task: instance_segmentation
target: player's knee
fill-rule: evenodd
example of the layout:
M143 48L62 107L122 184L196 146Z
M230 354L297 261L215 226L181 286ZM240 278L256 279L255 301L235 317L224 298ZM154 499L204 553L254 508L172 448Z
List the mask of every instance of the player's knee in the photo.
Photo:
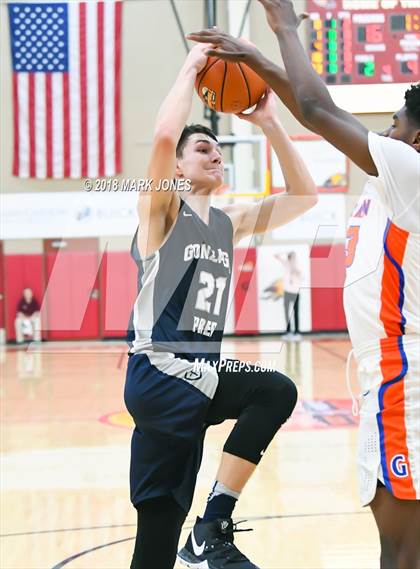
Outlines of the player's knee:
M264 396L266 407L276 419L279 423L279 427L290 417L296 405L298 395L296 386L292 380L286 376L278 372L272 372L269 377L269 381L266 381Z
M395 545L391 539L381 533L380 535L381 552L380 557L380 564L381 568L387 568L396 567L396 562L397 558Z
M287 420L291 415L296 405L298 397L298 394L296 386L292 380L286 376L279 373L279 387L277 391L277 400L281 417L283 422Z
M401 568L420 568L420 549L418 543L418 536L415 537L405 536L401 543L398 543L396 549L396 567Z
M386 568L403 568L420 567L420 555L417 538L417 537L404 532L397 535L388 535L380 534L381 552L381 567Z

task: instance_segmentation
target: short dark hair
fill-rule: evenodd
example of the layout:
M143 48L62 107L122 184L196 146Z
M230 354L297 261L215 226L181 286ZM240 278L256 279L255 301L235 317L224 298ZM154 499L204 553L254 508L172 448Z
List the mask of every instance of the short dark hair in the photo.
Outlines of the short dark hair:
M202 133L207 135L217 142L219 141L216 136L211 129L203 125L199 124L192 124L185 127L182 132L176 148L176 156L181 157L184 149L187 143L190 136L197 133Z
M406 108L407 115L409 119L415 122L417 126L420 126L420 83L412 85L410 89L407 90L405 94Z

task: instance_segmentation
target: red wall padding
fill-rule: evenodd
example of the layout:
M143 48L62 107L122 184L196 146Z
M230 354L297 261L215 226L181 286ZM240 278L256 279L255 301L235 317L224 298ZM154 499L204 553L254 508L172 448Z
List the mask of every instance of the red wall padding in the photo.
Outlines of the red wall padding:
M255 248L244 249L239 248L234 250L234 268L232 285L234 294L235 320L235 334L255 334L259 332L258 313L257 274L257 256Z
M99 302L97 293L99 268L98 263L98 253L94 251L62 251L45 253L48 281L46 292L48 319L48 340L80 339L94 339L99 338Z
M102 260L99 279L100 331L97 331L96 317L88 318L86 313L82 326L82 337L124 337L130 315L137 293L137 269L128 252L110 252L105 254ZM312 331L335 330L346 330L346 324L342 299L342 291L345 275L345 261L344 244L329 246L313 246L311 253L311 273ZM3 256L4 266L5 312L6 336L8 340L15 340L14 322L17 304L25 287L31 287L39 303L42 304L45 290L44 259L42 254L13 254ZM235 333L258 333L257 281L254 269L256 261L256 251L252 248L235 250L234 273L233 285L235 292ZM65 339L80 338L80 332L60 330L54 339ZM81 266L77 261L73 272L76 279L80 284ZM89 301L89 309L96 313L95 298Z
M336 245L323 245L312 247L311 254L311 293L312 315L312 331L335 330L347 330L343 304L343 288L345 277L345 251L344 244L338 244Z
M135 263L128 252L107 252L102 259L100 280L101 284L101 337L125 337L132 308L137 295L137 268Z
M40 305L42 305L44 290L43 265L43 254L32 254L28 255L20 254L13 254L11 255L4 255L5 287L6 307L6 336L7 340L15 340L15 334L14 323L16 315L16 308L18 303L22 296L23 289L27 287L32 289L35 297Z

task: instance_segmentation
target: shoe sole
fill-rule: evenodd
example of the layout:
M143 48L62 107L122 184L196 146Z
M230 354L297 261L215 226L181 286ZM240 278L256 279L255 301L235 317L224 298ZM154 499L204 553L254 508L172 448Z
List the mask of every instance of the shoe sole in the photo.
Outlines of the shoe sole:
M185 547L178 553L177 557L178 561L183 565L188 567L192 569L211 569L208 564L208 560L201 561L197 560L197 558L190 553Z
M214 569L214 564L210 567L207 560L201 561L191 553L185 548L184 548L178 552L177 556L177 560L183 565L192 569ZM255 565L254 565L255 569L261 569Z

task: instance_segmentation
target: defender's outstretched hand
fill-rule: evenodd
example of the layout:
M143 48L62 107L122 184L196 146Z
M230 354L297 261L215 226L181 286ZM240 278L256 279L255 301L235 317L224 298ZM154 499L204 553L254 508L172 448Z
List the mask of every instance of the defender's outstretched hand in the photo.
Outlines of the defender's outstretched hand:
M258 0L263 6L265 8L267 20L274 33L278 33L281 29L297 29L302 21L308 17L308 13L303 13L299 15L296 14L292 0Z
M236 62L243 62L248 63L262 55L255 45L245 38L236 38L214 26L215 27L187 34L187 39L201 43L210 44L206 52L207 56L215 56L219 57L225 61ZM296 28L309 16L306 12L296 16L292 3L288 0L259 0L265 7L269 24L275 32L282 26L288 27L293 26Z
M235 38L215 27L198 32L194 32L187 35L187 39L198 42L201 44L213 44L207 47L206 56L216 56L226 61L235 62L243 62L247 63L251 58L260 55L259 50L249 41L242 38Z
M368 129L348 112L336 106L325 84L315 71L309 58L300 41L297 31L299 24L307 15L298 16L295 11L292 0L259 0L266 12L268 23L276 35L287 74L287 80L280 71L274 69L272 73L259 73L274 90L303 125L322 136L345 154L369 175L377 176L377 168L370 154L368 142Z

